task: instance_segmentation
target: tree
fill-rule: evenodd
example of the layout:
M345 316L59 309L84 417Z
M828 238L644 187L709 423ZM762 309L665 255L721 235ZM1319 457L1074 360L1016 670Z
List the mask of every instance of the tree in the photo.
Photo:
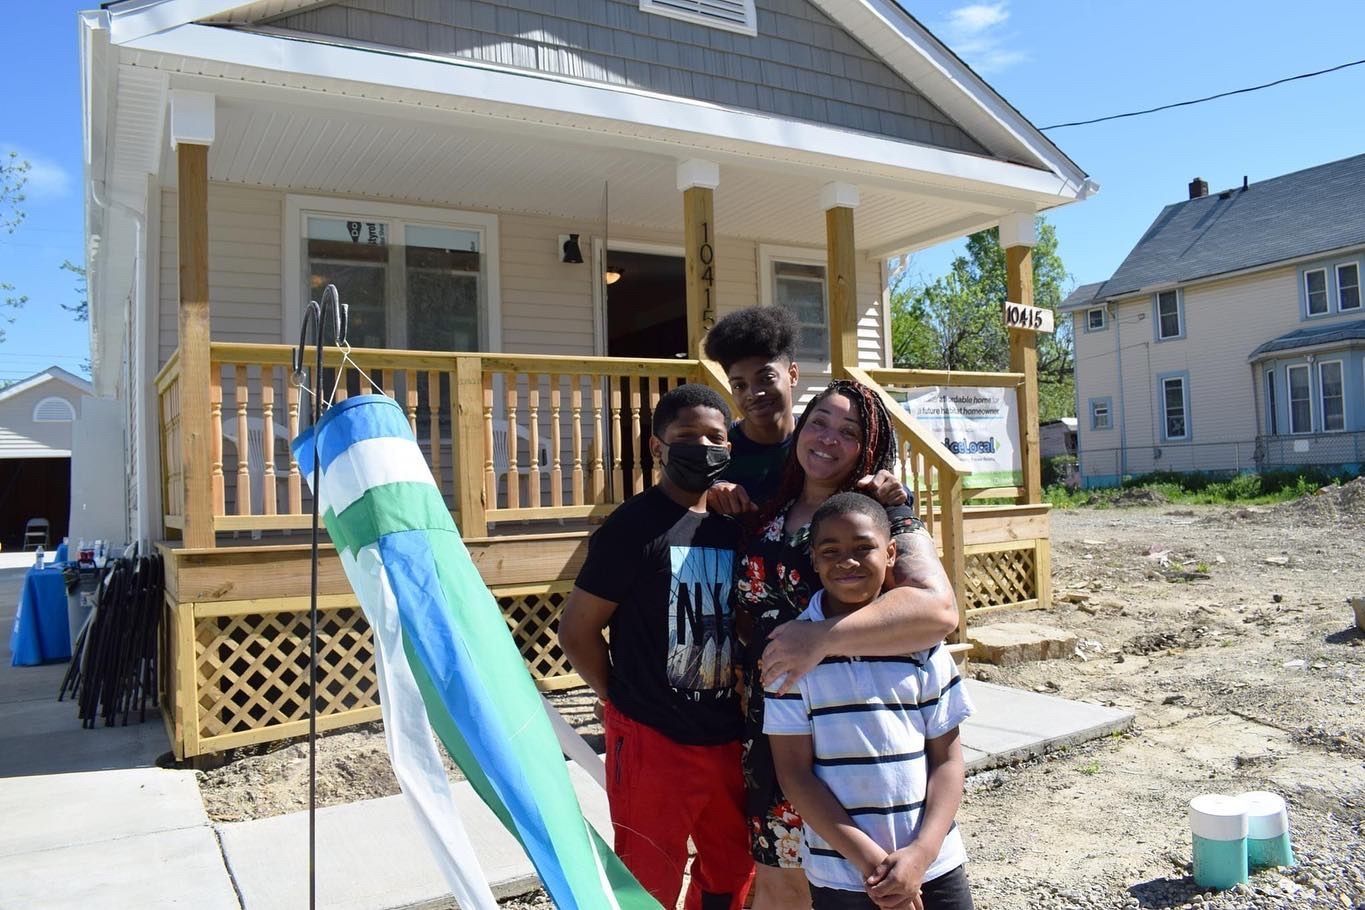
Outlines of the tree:
M1008 336L1000 312L1007 295L1005 256L998 242L998 229L993 228L969 236L965 255L955 257L948 274L929 283L898 281L892 292L893 357L895 367L968 371L1003 371L1009 368ZM1074 350L1070 321L1059 317L1055 334L1038 336L1039 409L1041 421L1074 414ZM1056 228L1039 216L1037 229L1038 241L1033 251L1034 304L1055 311L1073 282L1057 252Z
M72 273L76 278L75 292L78 298L77 302L71 306L65 303L60 304L63 309L73 314L73 318L78 322L87 322L89 318L87 275L86 268L65 259L59 268Z
M22 205L26 198L23 192L30 167L28 162L19 158L16 152L10 152L7 159L0 162L0 231L11 235L24 220L25 214ZM18 294L12 284L0 280L0 307L4 307L0 315L6 323L13 323L15 319L13 311L22 307L27 301L27 296ZM6 339L4 329L0 328L0 343Z

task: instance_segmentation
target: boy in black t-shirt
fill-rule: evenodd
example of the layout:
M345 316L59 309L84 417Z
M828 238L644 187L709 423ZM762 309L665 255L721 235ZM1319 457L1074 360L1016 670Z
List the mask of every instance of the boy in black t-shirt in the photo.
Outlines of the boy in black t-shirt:
M740 531L734 520L707 511L708 489L729 461L728 408L717 392L700 385L683 385L663 395L654 411L650 449L656 464L662 464L662 482L622 504L595 533L559 625L559 641L574 667L605 704L607 789L618 855L646 889L668 909L676 906L691 838L696 850L686 904L688 910L740 910L753 866L748 845L740 755L741 721L732 667L737 646L732 623L730 588ZM601 633L610 627L610 645Z

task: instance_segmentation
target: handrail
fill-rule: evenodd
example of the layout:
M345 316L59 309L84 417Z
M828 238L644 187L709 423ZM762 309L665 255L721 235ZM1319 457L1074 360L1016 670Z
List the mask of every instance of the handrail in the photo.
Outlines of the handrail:
M934 467L960 477L972 474L971 467L949 451L941 442L929 435L919 423L909 416L902 406L863 368L850 366L845 368L849 377L869 387L881 398L892 418L903 433L911 437L916 445L921 448Z
M157 373L154 380L154 386L159 394L164 392L179 371L180 350L178 346L171 354L167 361Z
M865 372L879 384L897 387L912 388L931 386L973 386L1015 388L1024 382L1024 373L1014 372L950 371L934 370L881 368L865 368Z

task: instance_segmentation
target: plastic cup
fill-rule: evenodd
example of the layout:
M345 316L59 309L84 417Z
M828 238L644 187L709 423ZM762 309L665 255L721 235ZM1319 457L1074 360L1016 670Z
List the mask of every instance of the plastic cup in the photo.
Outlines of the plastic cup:
M1294 864L1286 803L1282 797L1272 792L1254 791L1241 794L1238 798L1244 802L1248 811L1248 829L1247 848L1249 869L1254 870L1273 867L1290 866Z
M1202 888L1225 890L1248 881L1248 857L1247 852L1248 812L1246 803L1241 798L1216 795L1203 795L1190 800L1189 819L1192 836L1194 881Z

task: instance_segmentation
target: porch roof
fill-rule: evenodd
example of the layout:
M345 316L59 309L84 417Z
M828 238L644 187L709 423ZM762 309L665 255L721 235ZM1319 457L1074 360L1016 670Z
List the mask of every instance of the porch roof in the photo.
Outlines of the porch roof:
M1336 345L1344 347L1357 343L1365 342L1365 318L1341 323L1313 326L1296 329L1260 345L1250 354L1250 360L1259 360L1270 354Z

